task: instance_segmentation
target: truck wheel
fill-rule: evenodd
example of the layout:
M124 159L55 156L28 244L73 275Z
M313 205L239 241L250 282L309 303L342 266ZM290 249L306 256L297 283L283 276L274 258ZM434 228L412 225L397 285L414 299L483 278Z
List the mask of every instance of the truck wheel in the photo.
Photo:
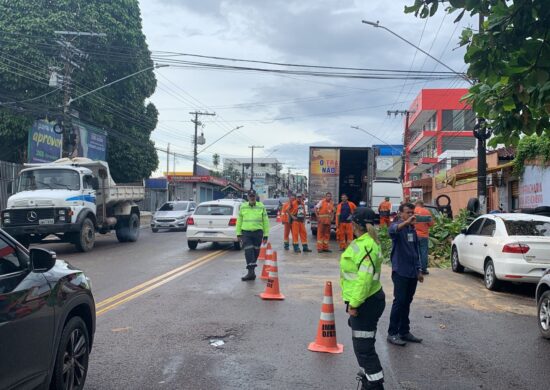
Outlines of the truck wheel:
M140 222L138 214L132 213L128 221L128 226L127 241L130 242L135 242L138 240L140 231Z
M75 245L78 251L83 252L88 252L92 250L94 246L95 242L95 228L93 222L89 218L85 218L81 226L80 232L76 234L75 241Z
M122 243L128 241L128 221L126 218L120 217L119 221L117 223L115 231L116 231L116 236L118 241Z

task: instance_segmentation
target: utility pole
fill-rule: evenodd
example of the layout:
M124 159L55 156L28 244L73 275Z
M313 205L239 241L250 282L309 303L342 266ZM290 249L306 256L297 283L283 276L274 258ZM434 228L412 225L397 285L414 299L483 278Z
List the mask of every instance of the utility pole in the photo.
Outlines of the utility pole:
M202 132L200 137L198 137L198 126L202 124L199 120L199 116L205 115L210 116L214 116L217 114L206 112L195 111L188 114L195 116L194 120L190 120L195 124L194 137L194 147L193 170L193 176L197 176L197 160L198 152L197 148L198 144L203 145L205 144L204 134Z
M67 31L54 31L54 34L62 36L56 42L62 49L60 57L64 60L63 72L63 76L59 76L54 68L51 76L49 85L59 87L59 83L62 83L63 93L63 101L62 132L63 136L62 157L69 157L73 154L76 148L76 137L73 129L70 112L71 96L71 76L75 68L82 69L77 60L87 59L88 55L74 46L72 42L78 37L82 36L91 37L104 37L107 35L102 33ZM70 40L66 38L70 36L74 38Z
M395 116L399 115L401 116L405 116L405 127L403 141L402 161L401 174L401 181L404 182L406 168L409 166L406 163L406 148L408 144L409 140L409 134L410 114L414 112L407 110L399 110L389 111L388 109L387 114L389 116L393 115Z
M167 157L166 164L166 176L170 175L169 174L169 170L170 152L170 143L168 143L167 146L166 153Z
M176 169L176 152L174 152L173 155L173 172L172 170L173 175L175 175Z
M253 190L254 188L254 149L259 148L264 148L264 146L254 146L249 146L250 149L251 147L251 171L250 186L250 190Z

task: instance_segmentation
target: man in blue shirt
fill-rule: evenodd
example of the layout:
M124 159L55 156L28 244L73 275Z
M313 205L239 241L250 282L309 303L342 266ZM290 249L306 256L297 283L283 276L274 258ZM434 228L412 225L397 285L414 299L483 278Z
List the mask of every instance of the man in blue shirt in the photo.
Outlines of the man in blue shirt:
M416 218L414 214L414 205L410 203L405 203L399 206L400 215L397 221L394 221L389 228L389 234L392 240L391 260L392 264L392 280L394 284L394 299L391 311L387 340L392 344L402 346L406 345L406 341L419 343L423 340L416 337L410 333L410 328L409 313L418 282L423 282L423 278L419 252L419 243L417 234L414 226L416 222Z

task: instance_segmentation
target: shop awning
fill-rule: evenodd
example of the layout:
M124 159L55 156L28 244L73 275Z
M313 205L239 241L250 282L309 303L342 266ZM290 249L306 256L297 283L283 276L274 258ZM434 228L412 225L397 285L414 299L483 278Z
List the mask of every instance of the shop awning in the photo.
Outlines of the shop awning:
M465 180L478 177L478 173L477 169L466 172L462 172L450 175L445 178L443 182L447 185L452 185L450 186L455 187L456 183L459 181ZM513 166L513 162L509 162L504 164L493 167L487 167L487 174L495 173L499 171L507 168L511 168Z

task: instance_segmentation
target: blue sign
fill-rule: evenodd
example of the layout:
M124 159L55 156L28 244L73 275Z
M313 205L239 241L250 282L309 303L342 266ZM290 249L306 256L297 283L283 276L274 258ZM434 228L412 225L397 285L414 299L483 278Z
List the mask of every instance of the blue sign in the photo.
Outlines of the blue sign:
M99 160L106 161L107 139L107 135L105 131L85 123L73 119L73 127L76 137L77 157L85 157L95 161ZM72 157L75 157L74 152Z
M62 147L63 142L62 135L54 132L54 122L49 122L42 120L40 120L35 122L29 131L28 140L28 163L45 163L55 161L61 157Z

